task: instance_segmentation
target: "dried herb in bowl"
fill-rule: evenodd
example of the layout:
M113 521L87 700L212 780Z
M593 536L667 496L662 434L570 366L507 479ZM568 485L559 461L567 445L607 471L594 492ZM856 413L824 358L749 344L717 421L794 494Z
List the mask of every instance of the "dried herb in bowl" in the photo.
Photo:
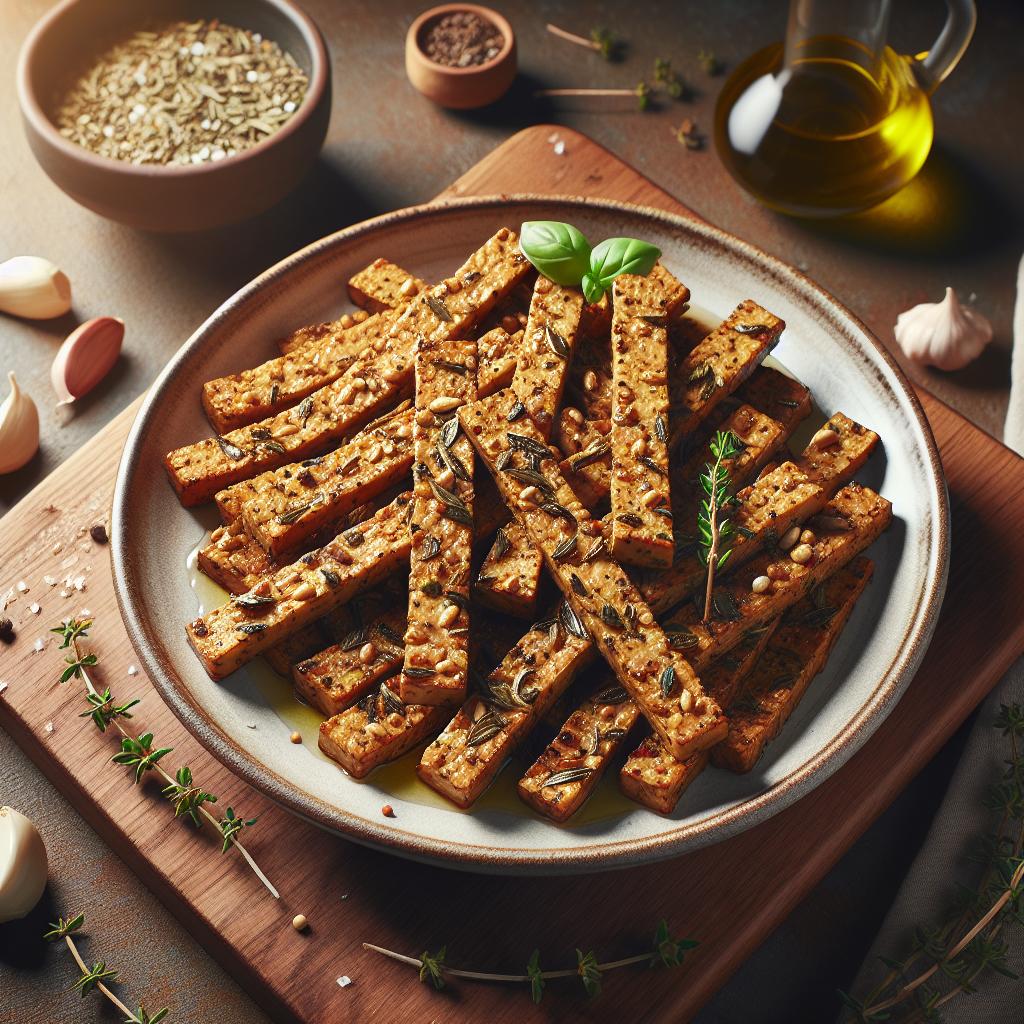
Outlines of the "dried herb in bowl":
M461 68L481 65L495 58L500 52L505 42L503 34L495 25L475 12L459 11L445 15L428 27L423 40L423 50L432 61L443 66Z
M98 154L135 164L196 164L224 159L253 146L282 127L301 105L309 84L307 75L279 45L249 31L213 20L175 23L152 31L140 31L103 53L57 102L54 120L62 136Z

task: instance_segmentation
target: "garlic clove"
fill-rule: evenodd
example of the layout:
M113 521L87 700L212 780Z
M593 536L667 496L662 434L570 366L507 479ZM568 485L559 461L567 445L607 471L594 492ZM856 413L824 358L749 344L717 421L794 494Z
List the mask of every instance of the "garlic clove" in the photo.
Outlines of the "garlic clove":
M67 277L55 264L41 257L29 256L19 256L0 264L0 311L31 319L50 319L67 313L71 307L71 286Z
M932 365L946 371L960 369L975 359L992 339L993 331L990 322L978 311L961 305L953 288L947 287L943 300L937 303L922 303L900 314L894 327L894 335L905 355L914 362L923 365Z
M66 338L58 352L51 367L51 382L61 404L67 404L85 395L103 379L117 361L121 348L124 332L124 321L114 317L97 317L82 324Z
M18 387L13 371L8 373L11 391L0 407L0 474L10 473L21 468L31 460L38 449L40 432L38 410L33 400Z
M22 918L28 915L41 898L47 882L48 864L45 846L39 833L32 821L16 810L3 805L0 809L0 923Z

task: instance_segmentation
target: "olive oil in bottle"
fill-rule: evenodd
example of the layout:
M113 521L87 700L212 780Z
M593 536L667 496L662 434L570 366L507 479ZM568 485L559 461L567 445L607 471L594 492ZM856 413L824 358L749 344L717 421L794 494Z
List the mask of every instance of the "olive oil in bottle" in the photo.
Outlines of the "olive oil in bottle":
M716 108L715 139L722 161L740 184L768 206L797 216L829 216L865 209L894 194L916 175L929 153L934 133L929 97L915 76L913 58L901 56L885 45L876 56L865 54L862 44L840 36L818 36L786 64L782 43L763 48L738 67L724 86Z

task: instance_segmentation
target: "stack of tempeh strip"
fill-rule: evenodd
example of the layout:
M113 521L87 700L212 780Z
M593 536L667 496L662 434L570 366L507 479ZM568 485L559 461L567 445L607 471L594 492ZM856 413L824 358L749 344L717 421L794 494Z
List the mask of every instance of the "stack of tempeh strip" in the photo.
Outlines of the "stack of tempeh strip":
M861 553L890 521L888 502L850 480L872 452L878 436L836 412L796 459L786 458L786 439L811 410L808 390L772 368L759 368L785 324L749 299L703 339L675 326L690 292L660 265L646 278L621 276L601 304L587 305L578 291L533 276L508 228L487 241L455 275L433 288L391 262L379 259L348 281L360 312L296 331L280 342L282 357L207 384L202 399L217 436L168 454L167 471L184 505L216 498L224 524L200 553L200 567L236 597L188 626L189 639L211 676L220 678L261 652L292 677L297 695L329 717L321 728L321 748L356 777L429 741L417 769L421 779L460 806L471 806L522 742L557 713L565 722L518 782L523 800L560 822L580 807L645 718L651 731L620 771L623 792L666 814L706 763L748 771L818 672L872 571ZM731 430L743 447L731 465L737 534L729 568L715 588L711 621L684 601L705 579L692 541L698 498L695 487L714 430ZM510 648L509 627L480 613L483 606L522 617L535 616L546 567L563 598ZM477 646L488 636L509 653L466 694L471 651L482 670L500 656ZM573 682L597 652L606 664L574 698ZM472 545L495 536L484 558L470 595ZM806 559L787 553L793 526ZM473 473L474 447L485 471Z

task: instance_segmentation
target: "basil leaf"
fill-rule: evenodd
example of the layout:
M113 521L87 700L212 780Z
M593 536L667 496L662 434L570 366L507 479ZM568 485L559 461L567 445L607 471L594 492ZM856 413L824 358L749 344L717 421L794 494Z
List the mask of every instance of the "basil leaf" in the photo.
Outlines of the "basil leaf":
M593 304L599 302L607 289L608 283L603 283L589 272L583 276L581 284L584 295L587 302Z
M531 221L522 223L520 231L520 246L524 255L541 274L558 284L566 286L579 285L590 264L591 246L583 234L576 228L566 223L551 221Z
M590 255L589 273L606 288L617 275L625 273L644 276L649 274L661 254L659 248L638 239L619 237L604 240L594 247Z

